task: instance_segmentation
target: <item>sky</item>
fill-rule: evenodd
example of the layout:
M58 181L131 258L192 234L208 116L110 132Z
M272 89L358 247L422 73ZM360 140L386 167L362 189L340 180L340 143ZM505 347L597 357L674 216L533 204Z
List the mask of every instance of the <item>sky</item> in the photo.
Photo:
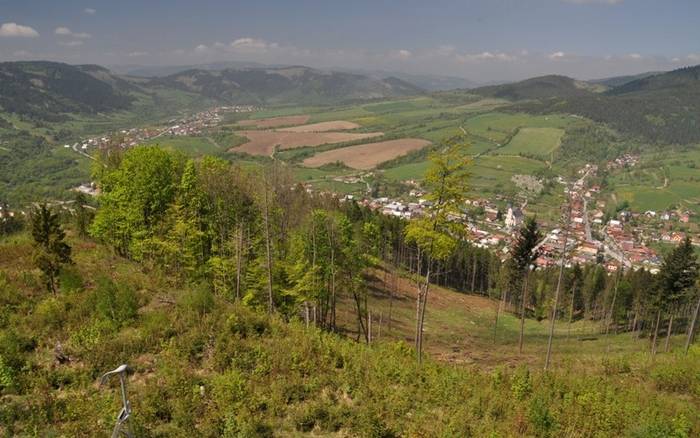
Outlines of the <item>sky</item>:
M109 0L0 0L0 61L39 59L79 64L89 63L109 66L187 65L227 61L246 61L273 64L291 64L330 69L335 68L395 71L416 74L436 74L466 78L480 82L515 80L546 74L562 74L585 80L650 71L667 70L700 63L700 0L689 0L276 0L231 1L219 0Z

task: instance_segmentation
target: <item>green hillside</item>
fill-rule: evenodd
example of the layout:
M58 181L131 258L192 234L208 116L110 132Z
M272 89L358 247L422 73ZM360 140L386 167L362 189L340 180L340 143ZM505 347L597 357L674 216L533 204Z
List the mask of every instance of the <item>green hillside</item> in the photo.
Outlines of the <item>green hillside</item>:
M489 328L475 325L454 312L432 311L430 325L480 341L464 346L473 357L487 357L489 364L457 365L429 359L418 367L412 349L381 326L382 335L371 347L315 327L306 328L296 317L291 323L239 305L205 287L170 282L168 276L117 256L93 241L70 237L75 264L61 273L61 289L55 297L45 292L30 259L31 247L27 235L15 235L0 242L0 432L9 436L102 436L109 432L120 404L116 382L101 388L95 383L102 373L124 362L131 366L128 383L134 431L141 437L188 436L369 436L512 436L691 437L700 427L697 421L700 351L696 347L689 356L667 355L653 361L639 353L618 353L606 359L600 352L581 355L575 344L556 371L544 375L538 366L517 366L519 359L499 360L500 351L513 350L513 345L492 349ZM412 304L401 299L395 312L400 326L410 326ZM449 291L435 290L435 303L451 298ZM505 327L516 327L516 318L506 317ZM483 315L476 324L489 324L491 315ZM57 363L57 351L68 357L68 362ZM627 342L629 335L620 335L613 343ZM386 291L375 299L386 306ZM545 348L532 332L532 341ZM604 341L591 349L605 349Z
M337 72L326 72L304 67L273 68L226 69L220 71L200 70L190 70L151 80L148 86L173 88L202 94L207 97L229 103L246 104L271 104L278 103L315 104L326 104L352 101L416 95L424 93L418 87L397 78L373 79L363 75Z

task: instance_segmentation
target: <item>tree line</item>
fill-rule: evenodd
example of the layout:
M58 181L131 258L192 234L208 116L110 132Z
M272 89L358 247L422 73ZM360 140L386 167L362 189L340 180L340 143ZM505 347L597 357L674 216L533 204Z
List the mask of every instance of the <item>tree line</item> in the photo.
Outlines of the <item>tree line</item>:
M667 335L663 348L667 350L671 334L686 332L690 343L698 311L698 263L689 239L667 255L658 276L642 269L608 274L601 264L533 269L541 234L535 217L527 219L505 256L469 243L462 220L468 165L461 138L446 140L435 155L424 182L431 206L422 218L406 221L380 214L351 201L343 203L334 197L309 194L280 162L252 171L216 158L188 159L179 154L148 146L105 151L95 165L94 174L102 193L94 220L78 201L75 227L110 246L120 255L141 263L145 271L165 273L175 283L205 284L219 296L289 318L298 318L332 331L338 330L337 311L339 300L346 299L353 304L358 339L371 341L371 310L368 304L367 269L376 268L415 280L417 290L415 340L418 360L422 357L424 324L432 284L463 292L483 294L499 301L494 324L494 342L498 342L498 320L500 312L509 311L521 318L520 350L525 341L522 328L525 318L569 322L583 321L589 329L579 337L626 331L651 339L651 351L656 352L662 335ZM42 205L32 213L31 226L36 248L35 262L45 275L47 289L55 293L60 265L70 262L70 251L55 213ZM396 291L389 286L385 292L392 300Z

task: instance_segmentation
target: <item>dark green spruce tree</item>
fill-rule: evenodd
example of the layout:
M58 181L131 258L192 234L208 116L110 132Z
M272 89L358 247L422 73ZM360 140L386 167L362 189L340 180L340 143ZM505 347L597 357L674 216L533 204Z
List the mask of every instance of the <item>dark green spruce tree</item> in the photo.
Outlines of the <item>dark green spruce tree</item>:
M524 326L529 276L532 264L539 256L539 252L535 249L542 237L539 227L535 218L529 217L520 229L513 249L510 263L510 267L513 271L513 277L517 278L524 282L522 289L520 307L520 316L519 353L522 353L524 333Z
M652 353L656 354L656 344L662 312L670 313L671 309L679 305L687 299L698 278L699 271L697 256L694 251L690 238L686 237L684 241L664 258L657 280L656 308L657 312L656 324L652 344ZM671 334L673 317L669 313L669 320L667 330L667 336Z
M71 263L71 247L64 241L65 237L65 233L61 227L58 214L53 212L46 204L42 204L35 208L31 215L31 232L34 242L34 246L33 259L35 264L42 272L46 284L47 290L55 294L58 284L58 275L63 264Z

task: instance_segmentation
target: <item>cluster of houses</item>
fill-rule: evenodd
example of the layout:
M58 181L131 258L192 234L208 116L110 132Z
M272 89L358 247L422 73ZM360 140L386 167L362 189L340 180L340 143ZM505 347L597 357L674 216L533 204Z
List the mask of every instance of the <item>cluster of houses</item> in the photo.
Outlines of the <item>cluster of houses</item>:
M608 162L607 168L611 170L616 169L629 167L633 167L639 163L640 159L640 155L626 154L615 159Z
M87 153L89 149L115 146L126 148L135 146L162 136L193 136L200 135L205 131L218 125L223 119L223 113L239 113L257 111L257 107L245 105L223 106L200 112L182 119L173 119L168 122L168 126L161 128L150 127L125 129L109 134L97 137L88 138L71 145L65 143L64 148L71 148L79 152Z

